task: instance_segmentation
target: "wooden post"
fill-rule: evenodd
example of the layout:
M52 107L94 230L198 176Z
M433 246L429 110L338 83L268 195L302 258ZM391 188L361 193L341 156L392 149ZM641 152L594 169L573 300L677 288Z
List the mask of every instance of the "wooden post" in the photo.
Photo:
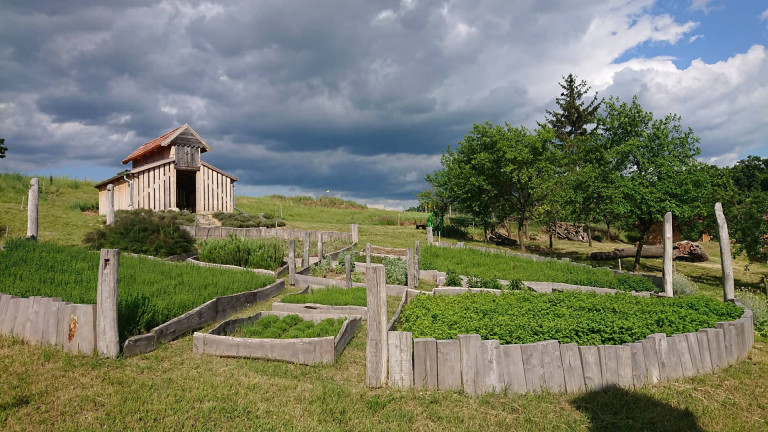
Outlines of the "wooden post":
M352 255L348 254L345 257L345 267L346 285L347 289L352 288L351 271L351 256Z
M295 286L296 275L296 271L295 248L295 240L290 238L289 243L288 259L289 277L289 283L291 286Z
M318 260L322 262L323 256L323 252L322 235L322 231L318 231L317 234L317 248Z
M732 301L734 298L734 281L732 261L729 234L726 220L723 213L722 204L718 202L715 205L715 210L719 234L719 240L721 257L722 275L722 279L725 301Z
M358 242L359 237L358 236L358 224L352 224L350 225L352 236L352 240L354 244L357 244Z
M32 178L30 181L30 187L28 195L28 221L27 234L26 238L37 241L38 237L38 198L39 182L38 178Z
M307 268L310 264L310 257L309 253L310 247L310 235L309 231L304 233L303 248L303 259L302 266Z
M370 243L367 243L366 246L365 250L366 258L366 264L371 264L371 255L370 249L371 251L371 247Z
M366 268L367 318L366 367L366 385L370 387L381 387L386 385L388 365L387 311L385 271L383 264L369 264Z
M413 267L413 251L411 248L407 248L407 284L408 288L412 288L416 285L413 284L414 265Z
M621 258L618 258L618 269L621 273L622 269Z
M428 227L426 228L427 236L427 244L428 246L432 244L433 242L433 231L432 227Z
M663 279L664 295L667 297L673 297L673 267L672 263L673 257L673 244L672 221L672 212L667 212L664 217L664 223L663 228L664 232L663 255Z
M114 200L114 186L110 183L106 188L107 193L106 194L107 207L106 212L106 223L109 227L114 224L115 213Z
M416 241L414 251L414 286L418 286L420 278L420 246L419 241Z
M99 355L109 358L116 358L120 352L118 326L117 304L118 294L118 276L120 251L116 249L100 249L99 274L97 289L96 320L96 345Z

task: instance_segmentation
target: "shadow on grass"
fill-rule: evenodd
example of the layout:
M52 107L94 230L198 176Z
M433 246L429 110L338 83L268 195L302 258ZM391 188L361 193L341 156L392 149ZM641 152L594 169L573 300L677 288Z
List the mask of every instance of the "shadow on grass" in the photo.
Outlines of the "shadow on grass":
M578 410L591 422L590 430L594 432L626 431L705 431L698 424L694 415L687 409L680 409L659 401L646 395L633 392L618 388L614 388L606 391L589 392L574 399L571 403Z

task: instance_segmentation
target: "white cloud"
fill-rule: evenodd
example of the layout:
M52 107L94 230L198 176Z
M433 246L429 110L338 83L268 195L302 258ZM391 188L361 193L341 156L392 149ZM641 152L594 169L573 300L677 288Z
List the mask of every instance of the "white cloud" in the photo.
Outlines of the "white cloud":
M768 9L767 9L761 13L759 17L761 21L768 20Z
M707 13L714 8L710 6L715 0L691 0L690 5L690 10L695 11L702 11Z
M688 43L692 43L699 39L703 39L705 36L702 34L698 34L691 36L688 41L690 42Z

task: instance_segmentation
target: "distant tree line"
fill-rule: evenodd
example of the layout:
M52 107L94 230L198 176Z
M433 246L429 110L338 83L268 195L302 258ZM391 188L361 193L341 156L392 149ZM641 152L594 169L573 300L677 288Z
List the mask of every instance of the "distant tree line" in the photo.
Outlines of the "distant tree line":
M611 226L633 227L640 233L634 268L639 269L641 251L652 225L663 220L664 214L670 210L685 229L685 236L698 238L702 232L715 233L714 202L723 202L733 238L738 242L737 252L744 252L751 260L768 260L768 159L750 156L731 167L721 168L698 161L699 139L690 128L683 128L679 115L669 114L661 117L643 109L635 96L628 102L613 96L603 100L595 93L587 102L590 86L570 73L560 85L562 92L556 99L558 110L546 111L545 120L534 130L508 124L498 125L487 122L475 124L455 148L448 147L442 155L440 169L425 177L431 188L418 195L419 209L454 209L473 216L482 226L485 234L498 224L517 223L519 247L524 251L527 233L522 230L534 219L549 228L551 245L552 229L559 220L585 223L590 246L592 242L591 225L598 222Z

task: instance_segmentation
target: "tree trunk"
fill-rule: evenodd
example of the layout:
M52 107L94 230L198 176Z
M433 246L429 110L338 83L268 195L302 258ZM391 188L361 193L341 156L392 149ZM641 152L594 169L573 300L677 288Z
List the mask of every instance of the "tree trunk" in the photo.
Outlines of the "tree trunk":
M549 250L551 254L553 251L553 228L554 228L550 222L549 227Z
M641 226L640 234L640 238L638 242L635 258L633 269L634 273L640 271L640 261L643 247L647 233L650 228L650 224L648 225Z
M523 231L523 223L518 222L518 235L520 247L521 252L525 252L524 234Z
M527 240L530 240L529 231L529 222L527 219L525 222L525 236Z
M484 220L483 225L483 230L484 234L483 237L483 241L484 243L487 242L487 224Z
M590 215L588 219L587 226L587 232L588 244L591 249L592 246L592 235L591 231L592 215Z
M610 229L611 225L611 223L610 219L606 218L605 221L607 228L607 236L606 236L608 241L612 241L611 233Z

